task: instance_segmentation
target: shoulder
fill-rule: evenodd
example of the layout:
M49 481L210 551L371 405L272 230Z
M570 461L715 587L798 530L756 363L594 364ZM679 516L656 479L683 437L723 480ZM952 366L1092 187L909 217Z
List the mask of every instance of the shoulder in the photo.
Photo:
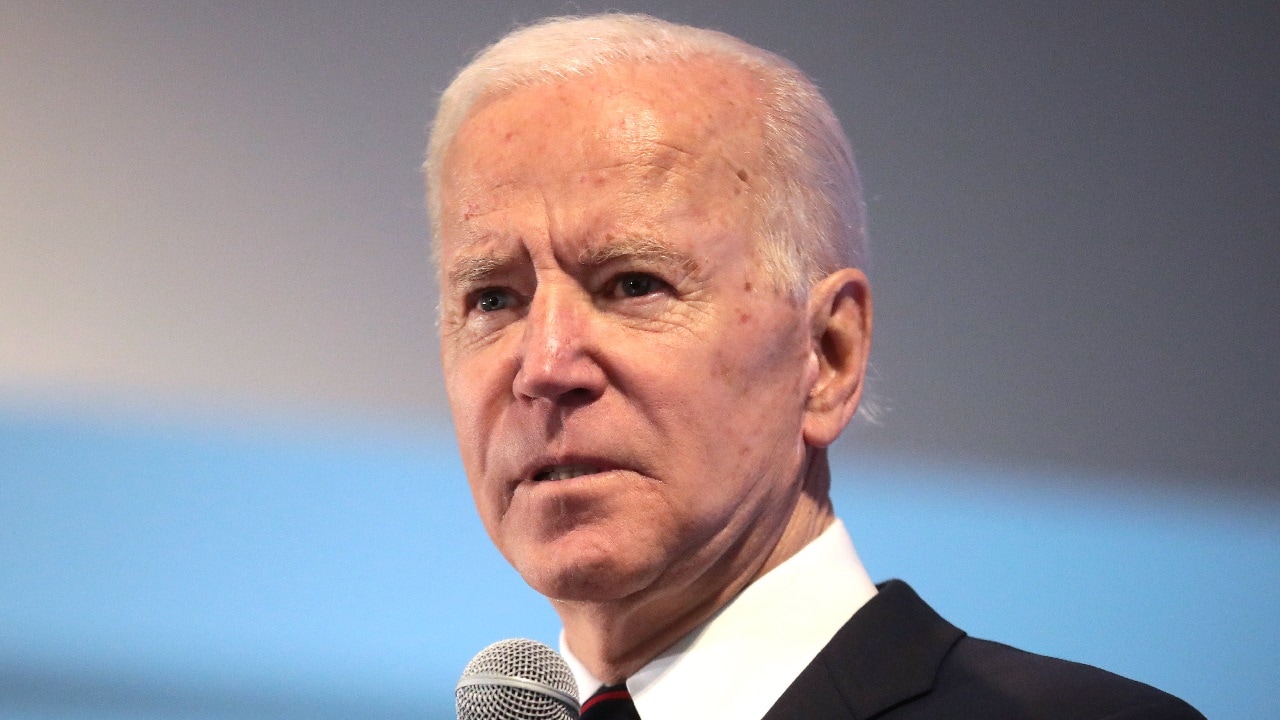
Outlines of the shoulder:
M879 593L852 617L780 698L766 720L837 718L892 720L1165 720L1203 720L1203 716L1182 701L1152 687L1091 666L1032 654L998 643L972 638L937 614L904 583L895 580L880 586Z
M1087 665L1034 654L998 643L967 637L958 640L939 666L932 691L920 698L920 710L945 706L957 717L1014 718L1062 718L1100 720L1203 720L1203 716L1186 703L1151 686Z

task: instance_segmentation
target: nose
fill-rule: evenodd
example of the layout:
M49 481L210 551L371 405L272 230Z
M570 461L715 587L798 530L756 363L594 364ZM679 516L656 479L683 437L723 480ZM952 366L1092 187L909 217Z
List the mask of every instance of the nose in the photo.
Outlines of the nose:
M513 390L518 397L548 400L563 404L582 404L598 398L607 383L604 371L597 361L592 333L592 306L589 298L577 288L542 285L535 292L525 317L520 350L519 368L514 379Z

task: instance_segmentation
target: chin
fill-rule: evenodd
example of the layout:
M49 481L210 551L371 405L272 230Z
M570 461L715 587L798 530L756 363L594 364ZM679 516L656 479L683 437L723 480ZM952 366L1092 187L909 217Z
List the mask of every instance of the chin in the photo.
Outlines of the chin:
M590 602L601 603L619 600L642 590L654 581L660 573L653 563L643 562L612 550L556 548L543 547L533 551L525 562L516 564L521 576L534 590L552 600L567 602Z

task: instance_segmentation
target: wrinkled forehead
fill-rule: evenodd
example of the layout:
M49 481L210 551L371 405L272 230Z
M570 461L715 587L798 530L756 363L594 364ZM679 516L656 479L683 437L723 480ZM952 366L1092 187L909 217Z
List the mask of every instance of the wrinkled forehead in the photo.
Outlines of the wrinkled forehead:
M472 107L444 155L442 186L445 206L476 190L487 190L502 182L526 182L532 172L543 178L587 154L602 167L640 161L675 171L691 163L716 164L741 179L762 171L763 119L758 107L764 84L742 68L709 58L657 63L630 62L601 68L582 76L543 81L484 97ZM544 162L529 163L530 158L541 158Z

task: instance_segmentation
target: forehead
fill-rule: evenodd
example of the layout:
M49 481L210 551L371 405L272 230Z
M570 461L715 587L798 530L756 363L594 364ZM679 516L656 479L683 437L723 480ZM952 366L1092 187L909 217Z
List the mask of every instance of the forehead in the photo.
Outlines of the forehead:
M441 191L443 224L481 214L503 189L553 186L571 181L589 185L632 173L628 179L639 188L647 178L656 187L671 183L675 175L704 182L745 183L761 167L763 124L757 106L764 85L742 68L707 59L666 63L626 63L596 70L587 75L524 86L481 101L471 110L444 156Z

